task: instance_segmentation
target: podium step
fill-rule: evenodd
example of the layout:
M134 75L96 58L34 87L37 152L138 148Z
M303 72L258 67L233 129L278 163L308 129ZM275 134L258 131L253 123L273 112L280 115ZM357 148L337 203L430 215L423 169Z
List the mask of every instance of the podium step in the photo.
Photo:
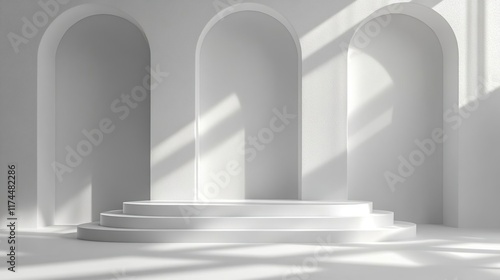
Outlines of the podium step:
M393 213L388 211L375 211L366 215L361 216L341 217L309 216L311 217L301 216L295 217L289 216L277 217L273 216L267 217L205 217L194 216L188 217L147 216L125 214L120 210L115 210L101 213L100 218L100 225L108 227L123 228L146 229L243 229L247 228L258 229L333 229L351 228L371 228L389 226L393 224Z
M129 242L152 243L158 242L179 243L317 243L323 240L329 243L376 242L383 241L392 241L408 239L414 237L416 233L416 225L411 223L397 222L390 226L371 229L339 229L335 230L329 229L257 229L180 229L135 229L113 228L101 226L96 222L78 226L78 238L84 240L114 242Z
M150 216L161 216L184 217L188 216L205 217L221 216L230 217L250 217L263 216L261 217L300 216L308 217L315 216L342 217L368 215L372 210L372 203L359 201L333 202L310 201L288 200L245 200L241 201L221 201L205 202L183 201L145 201L123 202L123 214Z

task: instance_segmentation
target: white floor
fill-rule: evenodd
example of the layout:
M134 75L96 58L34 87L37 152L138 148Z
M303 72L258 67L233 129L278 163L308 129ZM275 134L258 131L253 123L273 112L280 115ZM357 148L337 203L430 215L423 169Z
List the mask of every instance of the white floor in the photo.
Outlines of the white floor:
M338 280L360 280L364 279L403 280L479 280L500 279L500 230L480 230L447 228L442 226L419 225L417 238L410 241L386 243L372 243L341 245L307 244L194 244L110 243L76 240L75 227L53 227L37 231L18 232L18 273L7 272L5 265L6 234L3 230L0 235L1 256L0 279L75 280L106 279L132 280L153 279L261 280L280 279L309 280L319 279Z

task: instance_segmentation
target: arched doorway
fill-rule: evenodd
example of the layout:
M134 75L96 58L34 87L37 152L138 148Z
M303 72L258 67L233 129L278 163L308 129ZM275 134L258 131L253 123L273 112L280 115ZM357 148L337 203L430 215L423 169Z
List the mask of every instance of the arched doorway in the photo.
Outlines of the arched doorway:
M428 8L414 4L392 5L377 12L360 26L350 42L348 68L348 171L349 198L370 200L379 208L395 211L397 218L419 223L440 223L449 219L454 206L453 197L457 187L452 181L458 170L452 159L458 136L443 119L443 112L458 100L458 88L457 47L453 32L441 16Z
M150 115L149 82L150 56L149 45L144 35L131 18L117 11L90 4L75 7L61 14L49 27L42 38L38 54L38 210L38 226L56 224L76 224L99 219L99 212L119 208L124 201L150 198L150 169Z
M287 26L258 5L246 9L243 5L221 18L215 18L207 25L198 43L197 58L197 171L197 191L198 199L298 199L300 195L300 85L299 81L300 65L300 52L296 38L292 36Z

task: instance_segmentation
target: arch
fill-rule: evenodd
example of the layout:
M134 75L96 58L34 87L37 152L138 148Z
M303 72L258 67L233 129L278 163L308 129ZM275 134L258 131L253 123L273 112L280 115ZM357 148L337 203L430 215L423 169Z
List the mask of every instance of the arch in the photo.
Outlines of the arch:
M139 29L149 47L149 43L141 25L129 15L117 9L105 6L94 4L83 4L71 8L65 11L55 18L45 31L42 37L38 48L37 59L37 176L37 225L40 227L54 224L55 210L55 177L53 167L55 160L55 81L55 67L56 53L60 42L67 30L78 22L90 16L99 15L112 15L126 20L134 25Z
M196 66L200 65L199 64L199 56L203 42L208 33L218 22L222 20L226 17L232 14L243 11L253 11L263 13L268 15L278 21L287 29L295 43L297 49L297 53L301 56L301 47L299 38L293 27L288 20L279 13L267 6L261 4L251 3L240 3L242 4L233 5L222 10L213 17L208 22L203 29L198 39L196 49Z
M430 8L414 3L397 3L385 7L372 14L358 26L351 40L349 47L349 52L355 43L356 36L367 23L383 16L400 15L408 16L417 20L424 25L432 30L436 37L442 52L442 113L456 105L459 99L458 82L458 47L456 38L453 30L446 20L438 13ZM449 123L445 122L443 115L442 122L442 127L447 138L442 148L443 150L442 166L443 170L443 199L442 203L443 219L444 224L449 225L457 225L458 219L458 162L457 158L458 152L458 132L451 127Z
M297 191L297 196L300 200L301 195L301 191L300 187L301 183L301 140L300 136L301 124L301 71L301 51L299 39L294 29L288 21L281 15L269 7L260 4L250 3L244 3L231 6L221 11L208 22L203 29L198 39L196 48L195 59L195 115L195 158L195 199L198 200L200 191L199 187L200 161L200 117L201 113L200 104L200 95L201 90L200 86L201 80L201 53L208 34L216 26L223 20L236 13L249 12L255 12L269 17L283 27L291 37L296 51L297 70L298 118L298 167L297 180L298 184ZM238 103L238 98L232 100ZM240 104L236 106L242 106Z

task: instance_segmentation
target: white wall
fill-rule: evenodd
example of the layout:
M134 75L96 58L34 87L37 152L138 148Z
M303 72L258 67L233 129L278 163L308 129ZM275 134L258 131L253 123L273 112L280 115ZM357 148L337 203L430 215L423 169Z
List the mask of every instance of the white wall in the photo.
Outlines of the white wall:
M460 129L460 195L459 199L460 209L460 226L469 227L486 227L500 228L500 220L498 216L500 209L498 201L499 193L499 185L498 166L500 166L500 150L497 144L500 138L499 116L500 72L499 63L500 23L493 18L500 13L500 3L496 1L469 1L466 6L468 12L463 14L467 19L468 25L462 36L467 36L469 42L462 50L468 54L462 61L463 72L462 77L464 93L461 97L460 106L463 117Z
M36 202L37 198L36 185L36 102L36 56L39 37L29 43L23 44L22 52L16 53L7 39L0 40L1 57L2 61L0 69L0 93L1 97L0 106L0 165L4 170L9 162L16 162L18 166L18 189L17 193L19 225L23 227L36 227L37 221ZM9 32L19 33L22 25L21 18L25 14L34 14L39 8L31 1L21 1L17 2L7 1L2 1L0 11L0 23L1 37L6 39ZM1 194L0 205L1 209L7 209L6 193L7 189L7 181L2 172L0 183ZM0 218L5 221L7 211L0 211Z
M348 72L348 128L349 132L348 149L348 182L350 199L373 201L377 208L394 210L397 219L421 223L443 223L443 159L442 144L432 140L433 130L443 128L443 57L440 43L434 32L422 22L407 15L396 14L389 16L383 16L373 19L362 26L351 42L349 51ZM369 30L390 19L390 23L369 41L363 42L361 36Z
M200 151L198 175L199 196L216 199L297 199L299 195L299 120L298 57L297 48L288 30L277 20L266 14L254 11L241 11L227 16L212 27L202 43L200 58L199 124L198 128Z
M121 203L125 201L149 199L150 172L149 168L150 154L150 104L149 91L145 89L132 93L133 87L142 85L142 80L146 75L150 60L149 46L140 30L129 21L112 15L94 15L79 21L66 32L59 45L56 56L56 134L55 141L56 161L70 168L70 173L61 168L56 181L55 198L55 224L74 224L97 220L100 212L121 208ZM128 96L128 101L122 98Z
M307 190L305 199L342 199L347 197L347 133L347 59L345 49L359 24L375 11L397 1L344 0L334 1L327 0L305 1L260 0L251 2L266 5L287 19L296 31L302 47L302 127L303 189ZM230 3L225 1L197 0L148 1L136 0L79 0L60 5L58 15L74 6L86 3L94 3L121 10L136 20L142 27L150 43L152 65L169 72L170 76L152 91L151 120L151 134L152 154L151 176L152 194L159 198L190 199L194 197L194 133L195 51L199 36L205 26L220 10L214 3ZM492 81L499 75L500 58L498 52L500 37L498 18L500 6L499 1L418 0L410 2L428 7L443 16L455 33L459 50L459 106L469 103L468 97L477 98L478 74L486 79L485 91L491 94L489 98L465 120L459 130L460 143L456 153L460 174L455 185L458 217L458 225L500 226L495 216L500 210L495 198L500 196L495 168L498 164L495 124L485 125L500 117L495 109L497 85ZM36 226L37 179L36 154L37 51L40 39L49 24L44 24L26 43L22 43L17 54L7 39L0 40L1 59L0 76L0 144L0 167L14 161L19 164L19 203L20 224L25 227ZM10 31L21 35L22 17L30 18L42 9L36 1L28 0L0 1L0 36L5 39ZM6 190L6 180L0 180L1 191ZM177 164L177 158L186 159L182 165ZM5 209L5 201L0 199L0 208ZM6 212L0 211L0 218L4 218Z

